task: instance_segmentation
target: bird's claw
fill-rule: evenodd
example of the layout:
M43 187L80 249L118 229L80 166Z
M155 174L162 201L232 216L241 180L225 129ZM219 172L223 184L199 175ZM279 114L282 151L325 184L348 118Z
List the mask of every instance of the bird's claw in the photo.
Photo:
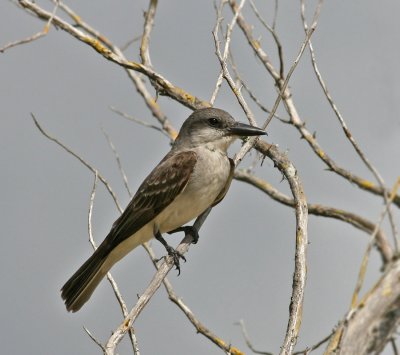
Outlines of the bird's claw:
M182 226L168 232L168 234L171 234L179 232L184 232L186 237L187 233L191 235L193 239L192 244L197 244L197 243L199 239L199 234L197 230L194 226Z
M182 254L177 251L172 247L168 245L166 248L168 255L172 257L176 270L178 270L178 277L180 274L180 259L184 260L184 262L186 262L186 258Z

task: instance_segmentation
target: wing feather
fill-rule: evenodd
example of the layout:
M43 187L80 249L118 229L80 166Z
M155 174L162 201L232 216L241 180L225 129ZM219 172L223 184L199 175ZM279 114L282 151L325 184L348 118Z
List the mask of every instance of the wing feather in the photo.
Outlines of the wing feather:
M110 232L104 242L106 243L108 248L113 248L126 239L135 233L153 219L173 201L185 187L188 182L197 161L197 156L195 152L191 151L186 151L175 154L169 153L160 163L148 176L141 185L122 215L115 221Z

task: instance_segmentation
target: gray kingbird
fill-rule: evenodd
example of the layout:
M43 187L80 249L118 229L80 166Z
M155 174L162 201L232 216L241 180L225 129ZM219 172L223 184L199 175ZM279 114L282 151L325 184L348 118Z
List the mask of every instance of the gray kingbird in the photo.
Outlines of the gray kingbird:
M68 311L76 312L87 302L97 286L112 266L133 249L154 237L163 243L169 255L174 257L175 264L179 269L179 257L173 248L169 246L163 238L161 233L185 230L182 226L203 213L206 209L219 203L224 197L232 181L234 166L233 160L227 156L227 149L237 137L264 135L265 131L253 126L237 122L225 111L214 108L206 108L194 111L183 124L171 150L145 179L123 213L114 223L108 235L92 255L61 288L61 295ZM197 231L193 231L195 235L197 241Z

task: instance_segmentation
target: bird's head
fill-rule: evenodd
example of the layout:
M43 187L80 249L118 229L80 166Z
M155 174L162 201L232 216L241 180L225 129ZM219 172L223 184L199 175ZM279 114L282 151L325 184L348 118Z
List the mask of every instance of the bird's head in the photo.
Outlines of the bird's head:
M223 110L215 108L205 108L194 111L186 120L183 124L177 137L174 144L175 147L186 147L190 148L204 145L213 150L219 150L226 152L228 148L236 138L250 136L263 135L267 133L264 130L250 125L237 122L230 114Z

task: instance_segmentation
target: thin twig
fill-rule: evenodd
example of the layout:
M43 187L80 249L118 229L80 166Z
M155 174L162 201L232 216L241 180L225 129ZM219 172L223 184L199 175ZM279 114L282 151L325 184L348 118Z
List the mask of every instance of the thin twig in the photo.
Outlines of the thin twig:
M47 35L54 17L59 6L59 1L55 0L55 5L51 14L43 30L35 34L24 39L23 39L9 43L0 49L0 53L2 53L7 50L13 47L24 44L32 42L38 39Z
M64 144L56 138L52 136L47 132L41 126L36 118L32 112L31 115L36 126L43 135L50 140L54 142L62 148L68 153L75 157L77 159L85 166L96 175L97 170L94 168L80 156L74 152ZM105 178L100 174L97 176L104 185L110 194L118 210L122 213L122 209L113 190Z
M253 353L263 355L272 355L272 353L268 352L260 351L255 349L251 341L250 340L248 333L243 320L242 319L236 324L240 325L243 336L245 340L246 344L250 349Z
M157 126L146 122L142 120L136 118L118 109L113 106L109 106L110 110L127 119L141 125L149 128L154 129L160 132L164 135L169 138L171 138L169 134L163 129Z
M325 343L331 338L334 333L334 330L333 332L324 338L314 345L309 348L307 348L304 350L294 352L293 355L302 355L300 354L307 355L321 346L321 345Z
M110 137L103 127L102 129L103 133L104 134L111 149L114 154L121 176L122 177L125 188L126 188L129 195L132 196L132 193L129 187L128 179L126 174L123 168L120 158L112 141Z
M235 83L230 74L227 66L226 59L221 53L220 44L218 36L219 28L222 21L221 7L217 11L217 17L216 24L212 33L214 38L214 42L216 50L216 54L221 66L223 76L226 81L237 99L239 103L246 115L249 121L252 125L256 126L256 121L254 116L251 110L243 96L238 88L237 88ZM256 143L259 137L251 137L242 147L240 151L236 154L234 159L235 165L238 165L243 158L247 153ZM239 18L240 7L235 7L235 18ZM230 38L227 33L226 41Z
M363 152L352 134L331 95L328 90L327 86L324 81L317 65L314 49L311 40L308 45L310 51L312 64L313 68L323 92L336 116L345 134L345 135L364 164L373 175L383 191L386 191L385 183L382 177L376 168L372 164ZM390 207L388 208L388 214L393 236L396 251L399 251L398 239L399 237L393 215ZM305 16L305 5L304 0L301 0L301 16L304 29L307 33L308 27ZM388 193L383 193L384 202L388 205L389 204L388 197Z
M276 99L273 107L266 121L261 127L265 130L273 118L276 112L288 85L290 79L300 60L309 40L315 30L317 24L316 20L308 32L304 41L303 42L298 54L289 71L280 89L280 91ZM242 148L236 158L237 159L241 160L241 155L246 153L251 148L254 143L249 140ZM253 139L255 143L257 141L257 137Z
M306 36L302 44L298 54L291 67L281 87L280 86L280 91L278 96L273 107L269 116L262 127L265 129L273 118L276 111L280 103L288 85L290 79L299 62L310 39L316 28L317 20L315 21L309 30L307 31Z
M280 0L275 0L274 13L272 24L272 28L275 32L277 19L278 13L278 1Z
M95 172L95 177L92 190L90 197L89 209L88 216L88 227L89 241L95 251L97 248L96 242L94 240L92 229L92 216L96 189L98 178L98 171ZM120 292L117 284L115 280L110 272L107 273L107 278L112 288L118 302L120 306L123 316L126 317L128 310L125 302ZM133 350L135 355L140 355L138 346L138 342L135 334L134 333L133 328L129 328L129 334ZM101 348L104 350L104 347Z
M105 352L105 348L101 343L101 342L97 340L85 326L83 326L83 328L90 338L101 348L103 352Z
M228 26L225 38L225 44L223 54L219 53L218 57L222 57L218 59L226 63L228 57L232 33L234 27L237 21L237 18L240 12L244 5L246 0L242 0L237 8L231 21ZM211 105L213 105L217 96L222 83L223 79L225 75L223 67L219 74L215 87L214 91L210 100ZM220 24L222 21L222 12L223 8L227 2L227 0L222 0L219 8L216 9L217 13L217 17L216 26L214 31L218 31Z
M243 79L241 74L240 74L236 64L234 60L232 52L230 51L229 55L229 59L231 66L232 69L235 75L235 81L237 81L240 85L248 94L255 104L263 111L269 114L271 113L271 110L269 109L264 105L263 105ZM276 113L275 112L274 117L281 121L285 123L289 123L290 121L281 117Z
M154 23L154 19L158 0L150 0L149 7L145 15L145 20L140 49L140 54L143 64L149 67L152 67L149 51L149 44L151 31L153 27Z
M212 332L200 322L191 310L174 291L172 286L170 282L167 277L163 279L163 284L168 294L169 299L180 308L195 328L197 333L199 333L203 335L224 351L232 355L244 355L244 353L239 350L223 340ZM158 266L157 261L159 260L156 256L152 248L145 242L144 247L145 249L152 260L155 267L158 271Z
M124 44L120 46L120 50L123 52L127 50L129 47L129 46L138 41L141 40L142 35L138 35L140 36L135 36L135 37L129 40Z
M355 289L353 293L351 304L350 312L358 307L358 297L365 279L366 270L368 265L369 257L372 247L375 244L376 236L386 215L393 200L396 195L397 191L400 187L400 176L394 185L391 193L389 197L388 202L384 207L381 213L378 221L373 232L372 233L368 244L363 257L360 268Z
M279 64L279 70L280 76L283 80L284 76L284 62L283 49L281 43L277 34L275 30L275 25L271 26L269 26L267 22L263 19L255 5L253 0L250 0L250 3L253 10L256 16L262 24L271 34L272 35L278 50Z

